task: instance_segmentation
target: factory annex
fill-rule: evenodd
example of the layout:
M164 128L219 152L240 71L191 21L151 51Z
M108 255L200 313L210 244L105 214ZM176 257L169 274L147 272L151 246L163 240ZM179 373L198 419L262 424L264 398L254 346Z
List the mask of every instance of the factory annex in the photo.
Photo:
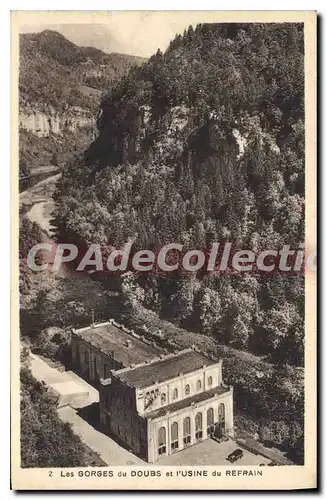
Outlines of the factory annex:
M224 385L222 377L222 360L218 361L206 356L193 348L166 354L160 347L146 343L137 335L112 321L108 323L74 331L72 335L72 350L75 367L90 380L98 381L100 396L100 419L103 431L113 436L123 445L150 463L156 462L160 457L174 453L200 442L214 434L224 436L233 436L233 389Z

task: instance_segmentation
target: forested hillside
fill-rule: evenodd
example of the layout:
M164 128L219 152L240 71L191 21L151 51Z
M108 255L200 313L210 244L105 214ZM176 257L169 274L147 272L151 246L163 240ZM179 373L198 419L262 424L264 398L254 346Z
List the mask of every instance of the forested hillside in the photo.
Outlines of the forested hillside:
M19 96L20 130L20 159L25 161L28 166L50 165L54 153L57 155L59 163L64 163L75 155L81 153L93 141L95 134L95 123L101 98L102 92L117 84L133 65L141 65L146 59L122 54L107 54L93 47L78 47L56 31L46 30L40 33L26 34L20 35Z
M296 248L303 241L304 201L304 108L303 27L299 24L221 24L199 25L176 37L164 54L159 51L145 65L133 69L102 101L98 123L99 137L79 160L69 165L60 182L57 194L57 213L63 233L78 241L120 246L129 238L133 239L135 248L150 249L159 248L166 243L179 242L189 249L209 247L212 242L230 241L238 249L278 249L286 243ZM130 292L140 303L185 328L212 336L221 343L262 355L277 363L303 364L303 328L304 304L302 276L258 276L245 273L229 276L194 274L159 275L143 273L129 277Z
M19 85L21 102L33 103L47 106L51 105L56 109L66 108L70 106L77 106L90 110L97 111L99 103L99 98L96 92L92 93L92 89L100 91L114 86L129 70L132 66L141 64L146 59L122 54L107 54L93 47L78 47L56 31L46 30L40 33L20 35L20 64Z

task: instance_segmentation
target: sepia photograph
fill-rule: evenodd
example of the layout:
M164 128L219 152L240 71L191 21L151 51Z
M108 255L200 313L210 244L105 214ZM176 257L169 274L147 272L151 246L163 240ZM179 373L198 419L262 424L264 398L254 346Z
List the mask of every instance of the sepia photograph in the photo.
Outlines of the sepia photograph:
M14 489L265 489L314 488L316 484L316 191L315 12L130 11L84 12L12 12L12 221L13 233L12 294L12 472Z

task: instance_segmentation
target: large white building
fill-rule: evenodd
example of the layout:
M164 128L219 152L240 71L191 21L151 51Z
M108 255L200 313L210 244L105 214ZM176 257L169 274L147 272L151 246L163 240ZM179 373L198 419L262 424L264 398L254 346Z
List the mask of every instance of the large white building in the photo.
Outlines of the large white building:
M104 431L109 433L139 456L152 463L156 461L162 456L171 454L200 442L215 433L233 436L233 389L224 385L222 378L222 362L213 360L192 349L188 349L173 354L169 354L138 365L113 371L110 378L102 382L100 389L100 418Z
M71 339L73 364L82 376L99 386L100 398L100 419L103 431L115 437L117 441L147 461L153 463L162 456L171 454L200 442L213 434L233 436L233 389L223 384L222 371L222 361L208 357L193 348L171 353L112 320L108 322L73 331Z

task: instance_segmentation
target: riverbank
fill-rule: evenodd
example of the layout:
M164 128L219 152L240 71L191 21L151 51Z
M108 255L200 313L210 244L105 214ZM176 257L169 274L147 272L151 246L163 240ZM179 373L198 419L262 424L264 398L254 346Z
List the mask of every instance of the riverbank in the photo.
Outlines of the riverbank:
M20 192L19 200L20 208L24 211L26 216L32 223L36 223L46 235L46 236L51 238L54 234L55 228L52 224L52 215L55 208L55 204L53 198L53 194L56 184L62 174L60 173L41 181L32 187L21 193Z

